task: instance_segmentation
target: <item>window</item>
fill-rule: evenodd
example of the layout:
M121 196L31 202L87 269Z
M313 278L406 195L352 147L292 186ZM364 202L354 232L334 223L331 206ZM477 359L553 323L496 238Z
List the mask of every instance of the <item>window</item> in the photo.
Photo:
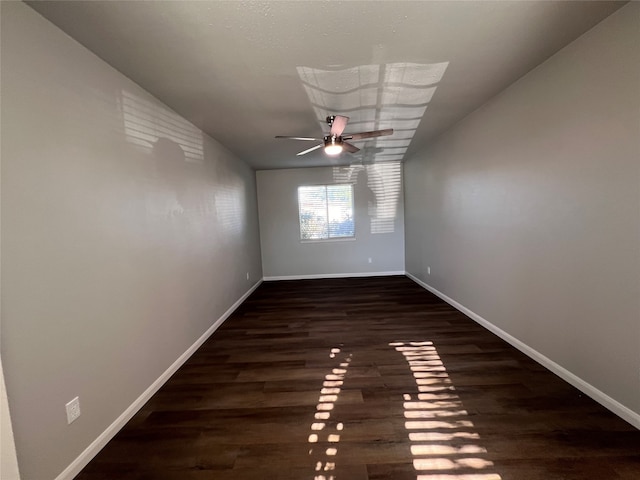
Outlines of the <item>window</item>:
M302 186L298 188L300 235L301 240L322 240L340 238L353 238L355 234L353 215L353 185L349 184L334 185Z

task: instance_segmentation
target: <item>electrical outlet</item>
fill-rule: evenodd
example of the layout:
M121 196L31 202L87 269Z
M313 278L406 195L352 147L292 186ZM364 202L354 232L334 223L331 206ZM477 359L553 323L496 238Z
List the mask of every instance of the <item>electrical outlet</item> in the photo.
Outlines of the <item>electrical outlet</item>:
M431 273L431 269L429 265L427 268L427 274L430 275Z
M368 263L371 264L372 262L372 258L370 257L368 257Z
M66 404L67 419L69 425L79 417L81 413L80 408L79 397L76 397Z
M249 280L250 278L249 272L247 272L246 275L246 279Z

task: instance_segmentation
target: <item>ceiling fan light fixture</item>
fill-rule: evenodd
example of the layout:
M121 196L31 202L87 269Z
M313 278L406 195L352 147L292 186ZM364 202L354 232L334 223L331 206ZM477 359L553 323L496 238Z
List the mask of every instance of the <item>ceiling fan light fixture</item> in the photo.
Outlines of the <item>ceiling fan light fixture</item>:
M334 136L327 136L324 140L325 145L324 148L325 154L333 156L340 154L343 150L343 146L341 138Z
M329 155L337 155L341 153L343 149L344 148L340 145L327 145L329 146L325 146L325 153Z
M290 136L276 136L276 138L305 141L318 141L322 140L322 143L317 144L296 154L298 156L304 155L322 148L327 155L336 156L345 151L352 154L356 153L361 150L356 146L349 142L352 140L356 141L394 134L392 128L381 130L344 134L349 118L341 115L330 115L326 120L332 130L321 138Z

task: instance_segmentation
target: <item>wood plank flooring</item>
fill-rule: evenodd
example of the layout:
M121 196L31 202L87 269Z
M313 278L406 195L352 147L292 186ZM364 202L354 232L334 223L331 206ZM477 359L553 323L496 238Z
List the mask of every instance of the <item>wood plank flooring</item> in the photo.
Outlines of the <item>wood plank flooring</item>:
M585 480L640 479L640 432L533 361L405 277L382 277L263 283L78 476L78 480L133 479L164 480L299 480Z

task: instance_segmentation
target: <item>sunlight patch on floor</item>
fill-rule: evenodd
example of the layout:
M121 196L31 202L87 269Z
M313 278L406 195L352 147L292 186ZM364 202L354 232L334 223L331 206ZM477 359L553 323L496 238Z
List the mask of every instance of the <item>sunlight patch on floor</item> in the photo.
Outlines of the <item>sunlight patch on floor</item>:
M484 457L488 452L479 442L480 438L461 401L441 359L433 343L429 341L422 342L395 342L388 344L404 356L414 377L418 394L403 394L404 406L405 427L412 443L410 448L413 456L413 464L418 480L501 480L501 476L492 470L494 463Z
M329 358L333 359L342 358L337 368L332 368L330 373L326 374L320 394L314 417L316 421L312 423L310 428L312 432L308 438L308 442L311 446L309 453L314 463L314 480L335 480L335 457L338 452L337 445L340 440L340 436L345 424L339 422L331 421L331 413L339 397L346 373L353 355L343 353L341 348L331 348Z

